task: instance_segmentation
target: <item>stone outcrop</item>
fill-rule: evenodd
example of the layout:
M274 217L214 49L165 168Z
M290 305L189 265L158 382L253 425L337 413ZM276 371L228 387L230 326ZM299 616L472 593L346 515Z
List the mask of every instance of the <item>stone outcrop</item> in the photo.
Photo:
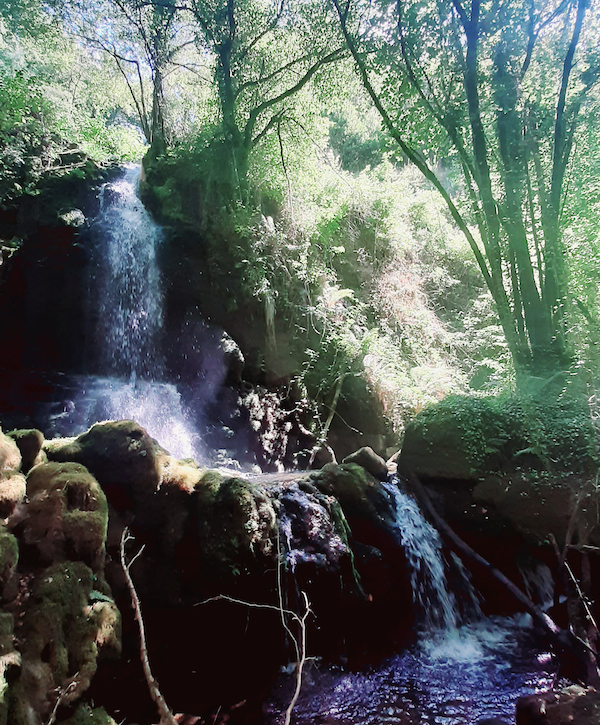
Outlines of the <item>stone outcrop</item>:
M94 701L138 721L149 697L139 666L137 626L130 616L129 595L118 563L121 534L127 524L136 540L126 551L131 558L143 544L144 550L131 569L149 631L149 654L156 674L174 710L210 713L210 708L246 700L247 704L230 715L239 722L253 722L278 668L288 657L285 633L276 615L218 601L220 595L276 607L281 595L289 608L301 611L305 591L317 616L308 633L311 653L335 660L342 654L361 663L369 638L386 648L406 636L412 621L411 597L401 546L390 532L389 521L393 514L389 497L376 478L358 463L332 464L312 473L268 474L247 477L209 469L171 457L132 420L98 424L76 438L44 441L43 450L49 462L35 465L28 474L28 501L16 511L13 529L27 551L28 561L46 569L61 592L70 587L72 566L84 567L70 599L78 612L93 605L96 613L74 644L64 639L58 615L52 636L81 653L82 680L76 692L81 695L98 663L93 652L116 652L116 636L101 643L100 632L118 632L118 610L124 615L124 659L101 666L88 692ZM40 612L32 609L19 626L31 628L34 648L21 653L29 664L19 697L33 703L34 710L46 711L50 681L65 681L52 663L38 664L45 636L36 634ZM235 651L239 680L226 662L232 647ZM104 549L100 546L105 533L107 586L104 582ZM47 586L42 578L31 585L36 593ZM202 677L202 699L197 700L199 682L193 677ZM222 666L229 670L226 685L220 675ZM358 617L364 624L359 633L354 625ZM89 589L90 575L98 578Z

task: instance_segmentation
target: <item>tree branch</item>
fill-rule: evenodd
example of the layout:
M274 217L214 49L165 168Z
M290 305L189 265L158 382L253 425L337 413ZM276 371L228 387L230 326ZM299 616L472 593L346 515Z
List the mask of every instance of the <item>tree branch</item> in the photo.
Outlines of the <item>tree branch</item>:
M120 559L121 565L131 597L133 607L138 625L140 637L140 652L144 673L152 699L156 703L160 718L160 725L178 725L161 692L157 681L152 674L148 654L144 622L141 609L141 605L130 571L131 566L143 551L143 546L128 563L126 559L125 547L128 542L133 541L134 537L129 535L129 530L126 526L122 533L120 547Z

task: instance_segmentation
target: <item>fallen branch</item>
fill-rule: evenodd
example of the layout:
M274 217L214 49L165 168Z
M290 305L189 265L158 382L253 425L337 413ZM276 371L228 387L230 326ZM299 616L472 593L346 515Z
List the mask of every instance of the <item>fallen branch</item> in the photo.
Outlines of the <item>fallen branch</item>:
M589 646L585 646L572 632L562 629L522 591L498 569L475 551L461 539L437 512L417 475L409 472L406 475L418 494L426 511L430 516L439 532L467 557L475 561L487 570L493 577L497 579L516 600L525 607L534 620L547 634L550 642L562 656L564 661L573 666L573 671L577 673L576 679L582 679L588 684L596 685L600 684L600 675L596 659L591 663L589 656ZM570 662L574 656L575 662ZM584 668L585 675L581 674Z
M144 548L143 546L128 563L126 559L125 548L126 544L135 538L129 534L127 526L122 533L120 547L120 558L121 564L131 596L132 604L139 629L140 637L140 654L144 673L149 689L152 700L156 703L160 718L160 725L178 725L159 688L158 682L153 676L150 665L147 647L144 622L142 614L140 601L131 576L130 569L133 564L142 553Z

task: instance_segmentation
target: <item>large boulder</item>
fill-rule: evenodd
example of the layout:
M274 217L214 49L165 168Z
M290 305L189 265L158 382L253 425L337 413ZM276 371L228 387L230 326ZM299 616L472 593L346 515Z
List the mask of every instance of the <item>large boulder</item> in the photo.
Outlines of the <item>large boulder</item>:
M160 486L161 478L160 460L165 453L143 428L133 421L109 421L96 424L84 433L73 439L58 439L45 442L44 447L50 461L64 462L68 461L80 463L92 473L109 494L109 498L115 509L131 509L151 499Z
M47 564L68 559L84 562L96 571L102 568L104 561L104 549L108 523L108 511L106 498L96 479L81 464L70 462L62 463L51 462L33 467L27 479L27 501L21 513L24 543L37 549L42 560Z
M354 463L363 467L368 472L377 479L381 481L385 481L389 475L388 467L384 459L380 456L369 446L364 446L343 459L343 463Z
M524 397L485 398L472 396L450 396L439 403L423 410L408 424L398 463L399 470L404 469L425 477L476 481L491 473L511 471L516 468L527 468L539 471L568 472L583 475L596 471L599 460L595 433L590 417L589 409L584 399L566 397L560 400Z

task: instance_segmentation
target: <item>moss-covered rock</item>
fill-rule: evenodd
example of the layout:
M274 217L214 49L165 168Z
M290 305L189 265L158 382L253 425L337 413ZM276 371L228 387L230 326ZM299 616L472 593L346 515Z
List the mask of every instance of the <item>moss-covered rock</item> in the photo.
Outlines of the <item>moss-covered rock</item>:
M21 455L17 444L9 437L3 433L0 428L0 480L7 471L18 471L21 464Z
M517 467L525 467L537 470L567 471L578 474L594 471L599 461L595 434L587 404L584 399L566 397L561 400L526 397L485 398L464 396L451 396L419 413L407 427L404 441L398 462L399 468L432 478L478 480L488 474Z
M197 499L198 527L202 555L214 568L222 573L239 573L257 553L269 556L273 555L277 532L277 519L272 500L260 486L248 480L222 476L214 471L207 471L197 487L198 495Z
M131 505L133 499L139 500L150 497L158 490L161 480L160 459L165 453L143 428L132 420L100 422L75 439L63 439L45 442L44 449L51 461L74 461L82 464L94 475L103 487L118 487L127 501L123 503Z
M35 465L45 461L45 455L42 451L42 446L44 442L44 435L38 429L23 429L9 432L9 436L17 445L22 458L21 467L21 471L26 474Z
M43 560L47 563L70 559L82 561L97 571L104 563L104 551L108 522L108 511L106 498L99 484L84 466L73 462L63 463L51 462L34 467L29 474L27 481L27 491L28 501L25 508L23 527L24 541L37 549Z
M96 670L99 647L105 646L119 648L120 632L120 618L116 606L104 594L100 608L94 594L97 586L106 587L94 574L91 569L81 562L64 562L51 565L34 579L30 594L24 606L22 625L19 636L22 665L21 676L13 688L11 722L18 724L45 722L59 692L65 704L75 702L88 687ZM108 605L112 610L111 625L105 611Z
M4 585L10 580L14 573L19 559L19 549L17 539L7 530L5 526L0 526L0 585Z
M322 493L335 497L340 504L346 516L359 516L381 522L385 516L385 512L389 512L389 505L378 481L362 466L355 463L344 463L339 465L331 463L326 465L320 470L310 474L310 480Z
M377 479L383 481L388 478L389 473L387 465L384 459L373 451L372 447L364 446L343 459L343 463L354 463L361 466L373 476Z
M0 475L0 518L5 518L11 515L17 504L21 502L24 498L26 493L26 480L24 475L15 471L6 471L4 475Z

